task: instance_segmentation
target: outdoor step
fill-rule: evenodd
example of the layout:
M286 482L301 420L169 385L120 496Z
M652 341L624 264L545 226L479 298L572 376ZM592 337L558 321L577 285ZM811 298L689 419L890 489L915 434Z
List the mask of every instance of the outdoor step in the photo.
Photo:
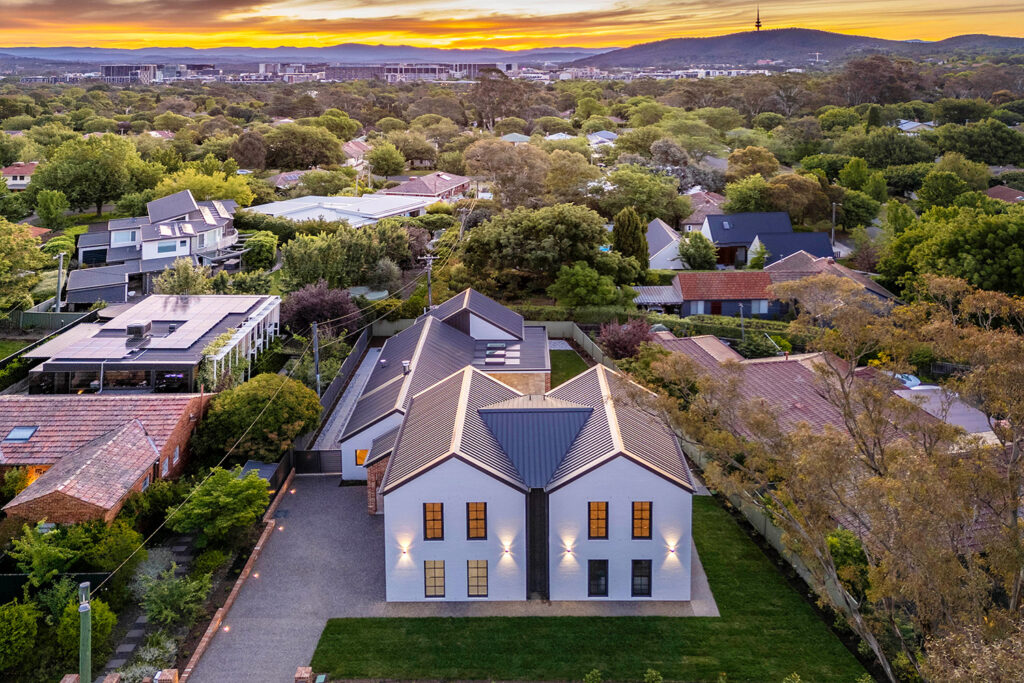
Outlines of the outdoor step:
M106 671L114 670L124 666L127 661L127 658L116 658L109 660L106 666Z
M134 628L127 631L125 638L130 640L134 639L138 639L142 638L145 634L145 630L141 628Z
M135 621L136 624L144 624L148 623L148 617L145 615L140 615Z
M188 551L188 545L178 545L172 547L171 550L174 553L182 553Z
M116 651L117 654L128 654L133 652L136 648L138 644L136 643L124 643L117 646Z

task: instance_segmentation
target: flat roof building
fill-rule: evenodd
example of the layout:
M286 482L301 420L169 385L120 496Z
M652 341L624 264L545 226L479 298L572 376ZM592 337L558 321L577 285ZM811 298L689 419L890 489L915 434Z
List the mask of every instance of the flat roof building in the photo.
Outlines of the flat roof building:
M315 220L336 221L346 220L352 228L375 224L380 219L397 216L418 216L423 214L427 206L436 201L433 197L425 197L373 194L359 197L339 196L306 196L250 207L250 211L267 215L289 219L295 221Z

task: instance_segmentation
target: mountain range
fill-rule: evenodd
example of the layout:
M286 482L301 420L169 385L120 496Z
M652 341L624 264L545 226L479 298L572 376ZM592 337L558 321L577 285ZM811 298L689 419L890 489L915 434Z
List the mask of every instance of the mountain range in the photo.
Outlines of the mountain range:
M349 43L322 47L290 47L260 48L237 47L199 48L184 47L127 49L78 47L0 47L0 55L54 62L65 62L83 64L118 63L190 63L212 62L219 65L288 62L327 62L364 63L394 61L421 62L437 61L468 62L567 62L599 54L613 48L554 47L515 51L496 49L475 49L471 50L415 47L411 46L371 45Z
M890 54L921 58L954 54L1007 51L1024 52L1024 38L1003 37L979 34L958 36L935 42L915 40L899 41L797 28L778 29L744 32L704 38L676 38L641 44L585 57L574 62L573 66L614 67L675 67L720 64L750 65L759 60L780 60L786 63L803 63L816 60L836 61L869 54Z

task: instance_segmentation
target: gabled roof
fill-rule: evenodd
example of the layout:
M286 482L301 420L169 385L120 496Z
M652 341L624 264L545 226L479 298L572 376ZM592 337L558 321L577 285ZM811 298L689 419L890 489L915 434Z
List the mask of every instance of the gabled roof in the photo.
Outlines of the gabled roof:
M0 169L0 175L32 175L39 164L39 162L15 162L9 166Z
M653 257L668 246L679 242L680 238L679 234L674 230L664 221L658 218L654 218L647 226L646 238L648 246L649 257Z
M768 249L768 257L765 261L765 265L773 263L793 254L803 251L815 257L834 258L834 250L828 233L820 232L793 232L791 233L776 233L758 234L757 239Z
M198 394L97 395L75 396L26 396L22 395L0 396L0 464L13 466L38 464L51 465L95 439L133 420L140 423L158 450L162 450L183 417L191 411L199 412ZM2 441L17 426L38 428L28 441L15 443Z
M752 212L717 215L706 215L706 221L711 233L711 241L719 245L726 245L749 246L756 236L771 233L792 233L792 227L788 213L784 212Z
M636 408L630 394L645 391L603 366L596 366L543 396L526 396L470 366L415 395L403 422L390 460L383 488L385 494L450 458L457 458L522 491L543 487L551 491L618 456L627 458L690 491L694 488L677 439L659 419Z
M364 463L366 467L386 457L392 453L400 430L400 425L378 437L373 441Z
M194 211L198 211L199 207L190 190L185 190L157 199L147 203L147 211L150 223L156 223L180 216L186 215Z
M772 283L771 275L762 271L686 271L675 275L679 291L685 301L765 300L772 299L768 289Z
M468 311L519 339L524 339L525 335L523 317L517 313L471 288L469 288L427 312L421 318L429 316L445 321L464 311Z
M132 419L90 441L58 461L3 508L7 510L57 492L105 510L111 510L118 505L159 457L160 453L139 419Z
M684 299L676 286L672 285L666 286L634 286L633 288L636 293L633 301L638 305L676 305L684 303Z
M718 193L706 191L700 191L691 193L686 195L689 199L692 207L692 213L682 221L684 225L702 225L705 218L709 215L718 215L723 213L721 206L726 201L726 197Z
M654 342L669 351L683 353L706 369L716 369L720 365L730 361L739 362L743 361L743 356L738 353L724 342L712 335L702 335L680 338L676 337L669 332L655 334Z
M359 140L351 140L343 143L342 148L347 157L352 158L360 157L372 149L370 145L363 141Z
M825 273L853 280L870 292L881 298L888 299L895 299L896 295L863 273L853 270L835 262L832 258L815 257L805 251L799 251L780 260L766 265L764 271L769 273L773 284L781 282L790 281Z
M997 185L990 188L986 191L986 195L991 198L1011 203L1020 203L1024 202L1024 191L1019 190L1005 185Z
M469 178L463 176L441 172L436 172L423 176L415 177L396 186L382 191L382 194L393 195L438 196L446 192L469 182Z
M500 139L507 142L517 143L530 142L530 137L522 134L513 132L502 136Z

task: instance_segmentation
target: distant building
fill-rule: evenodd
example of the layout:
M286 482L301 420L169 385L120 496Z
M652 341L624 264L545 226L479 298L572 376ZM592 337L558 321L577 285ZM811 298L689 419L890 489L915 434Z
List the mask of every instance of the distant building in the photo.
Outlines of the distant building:
M997 185L990 188L986 191L986 195L991 198L1006 202L1011 204L1024 202L1024 191L1019 190L1005 185Z
M342 149L346 157L346 165L361 169L365 164L365 156L373 147L363 140L356 139L343 143Z
M457 199L470 188L471 178L442 172L436 172L424 176L414 177L392 188L382 190L380 194L430 198L439 201Z
M514 70L517 65L510 63L464 63L456 62L414 63L394 62L375 64L346 64L324 67L324 79L332 81L363 80L378 80L390 82L439 81L452 80L475 79L488 70L507 72Z
M43 360L29 374L31 394L85 394L110 392L163 393L184 393L199 391L199 368L203 361L212 364L212 376L220 376L223 371L254 360L279 334L280 297L264 295L201 295L197 296L153 295L125 309L105 323L80 323L57 337L25 353L23 357ZM209 345L225 334L229 337L212 355L206 356Z
M431 198L376 194L358 197L344 196L329 197L321 196L299 197L252 207L247 210L258 213L286 218L296 221L311 220L346 221L353 227L371 225L384 218L399 216L416 216L424 214L427 206L435 201Z
M710 215L720 215L724 213L722 207L726 201L726 197L718 193L706 191L697 191L686 194L691 204L692 211L690 215L682 220L682 228L684 232L699 231L706 217Z
M502 136L500 139L504 141L509 142L517 146L522 144L526 144L530 142L530 137L523 134L513 132Z
M898 119L895 126L903 133L908 135L915 136L922 132L936 129L936 121L921 122L913 120Z
M107 84L126 85L138 83L149 84L158 80L158 66L154 64L117 64L113 65L101 65L100 70L100 76Z
M751 212L721 215L707 215L700 229L701 233L718 248L718 264L742 266L747 263L751 244L757 236L770 233L793 233L789 215L785 212Z
M26 189L39 162L15 162L9 166L0 169L0 175L9 190L13 192L19 192Z

